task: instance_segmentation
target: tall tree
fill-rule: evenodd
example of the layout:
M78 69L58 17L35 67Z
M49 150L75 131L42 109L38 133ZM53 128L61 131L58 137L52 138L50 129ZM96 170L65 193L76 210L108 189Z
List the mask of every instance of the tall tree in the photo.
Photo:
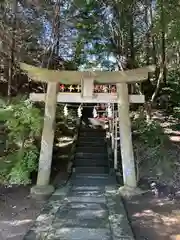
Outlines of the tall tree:
M19 1L15 0L12 3L12 32L12 37L11 52L9 66L9 70L8 87L8 93L7 93L9 101L11 96L11 91L13 78L15 74L15 63L14 65L15 59L15 53L14 53L16 45L16 35L17 19L18 3L18 2Z

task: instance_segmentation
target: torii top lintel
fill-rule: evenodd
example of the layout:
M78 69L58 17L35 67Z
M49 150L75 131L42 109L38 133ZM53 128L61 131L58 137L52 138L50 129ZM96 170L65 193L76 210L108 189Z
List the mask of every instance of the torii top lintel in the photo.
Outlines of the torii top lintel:
M149 72L154 72L155 70L155 66L153 65L147 66L140 68L124 71L91 71L86 71L82 72L78 71L67 71L55 70L51 70L44 68L37 67L23 63L20 63L20 68L25 71L32 80L39 82L59 82L63 84L81 84L82 79L87 80L85 79L90 79L96 81L96 83L102 84L106 84L127 83L140 82L146 80Z

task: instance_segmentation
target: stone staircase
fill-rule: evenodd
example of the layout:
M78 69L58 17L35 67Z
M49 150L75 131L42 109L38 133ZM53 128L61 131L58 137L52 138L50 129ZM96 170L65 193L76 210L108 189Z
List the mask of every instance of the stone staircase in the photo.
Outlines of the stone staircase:
M105 131L101 129L93 129L82 126L80 128L79 135L74 162L74 171L69 181L64 187L56 189L55 193L51 197L32 227L25 236L23 240L77 240L134 240L134 238L131 227L128 221L126 214L116 183L116 179L114 174L109 174L109 168L107 151L105 137Z
M105 130L101 129L102 128L95 129L85 126L81 126L79 131L79 135L77 143L76 153L73 166L75 170L76 173L98 174L105 174L109 173L109 167L107 150L105 138L106 134Z

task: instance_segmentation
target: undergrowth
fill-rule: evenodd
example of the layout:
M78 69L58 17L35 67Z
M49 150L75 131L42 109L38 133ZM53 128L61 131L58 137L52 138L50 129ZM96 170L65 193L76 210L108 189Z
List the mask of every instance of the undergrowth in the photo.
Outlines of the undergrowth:
M39 152L35 143L35 138L41 134L42 121L42 117L38 108L34 107L30 101L26 100L23 100L2 106L1 108L1 125L3 122L5 134L7 135L6 142L6 148L3 155L0 159L0 182L4 184L23 184L25 185L31 182L30 176L32 172L37 170L38 162L37 164Z
M136 162L137 176L137 180L138 180L144 177L151 177L156 178L163 181L171 181L174 176L176 166L174 161L176 160L171 151L169 151L169 147L170 142L168 136L164 133L163 129L158 122L154 120L148 121L143 117L138 114L137 113L133 120L133 140L134 150Z
M12 99L11 103L7 104L3 101L0 102L0 147L0 183L3 184L13 185L11 184L22 185L20 184L26 185L31 183L31 172L37 172L38 167L38 163L40 148L41 134L43 123L44 108L44 104L36 104L36 108L29 100L20 99L18 98L16 99ZM68 109L68 116L64 118L63 110L64 112L64 106L58 103L57 109L56 120L57 120L55 136L55 144L54 149L59 148L55 146L59 143L61 137L66 136L73 138L75 126L76 126L76 109ZM7 147L3 148L1 142L6 142L5 146Z

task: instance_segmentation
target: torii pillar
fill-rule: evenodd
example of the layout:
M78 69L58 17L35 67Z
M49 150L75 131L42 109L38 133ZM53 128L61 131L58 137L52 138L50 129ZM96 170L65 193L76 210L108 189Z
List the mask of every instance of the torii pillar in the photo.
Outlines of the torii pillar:
M55 82L51 82L53 83L48 83L47 92L45 102L45 106L44 123L41 142L41 148L39 162L39 167L37 180L37 184L33 187L31 189L31 194L37 198L43 198L43 199L51 195L54 191L54 187L51 185L49 185L51 170L52 159L53 149L54 138L55 126L56 108L57 100L57 83Z
M127 187L132 188L136 188L137 185L136 180L136 176L135 163L133 149L132 140L131 125L129 107L129 102L128 87L126 83L119 83L121 84L117 84L118 104L119 125L120 129L120 136L121 154L122 160L123 178L124 186Z

